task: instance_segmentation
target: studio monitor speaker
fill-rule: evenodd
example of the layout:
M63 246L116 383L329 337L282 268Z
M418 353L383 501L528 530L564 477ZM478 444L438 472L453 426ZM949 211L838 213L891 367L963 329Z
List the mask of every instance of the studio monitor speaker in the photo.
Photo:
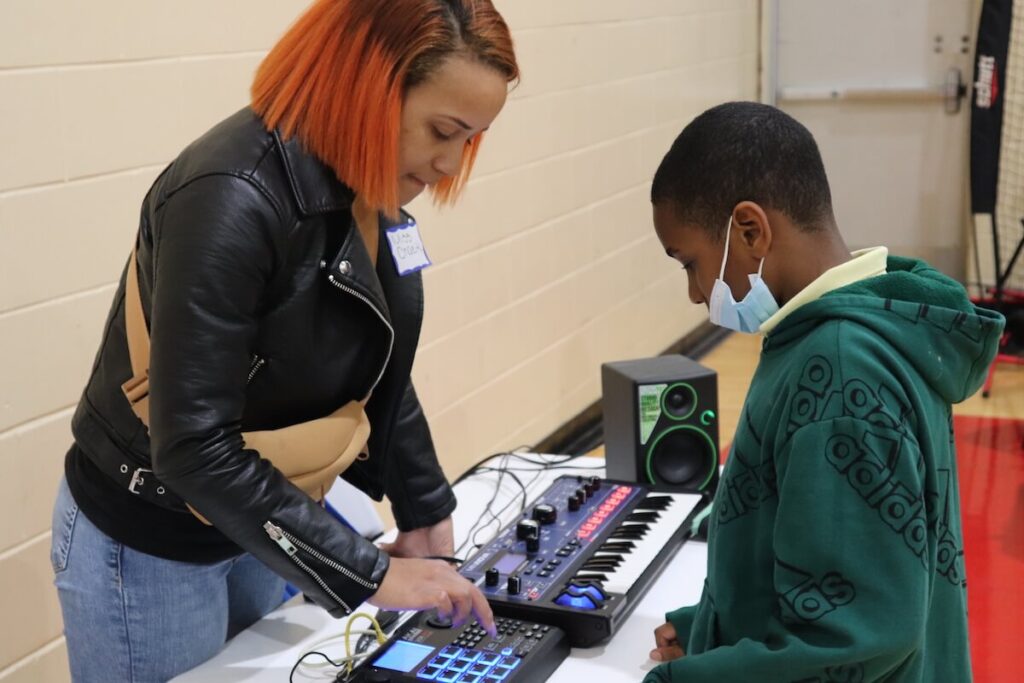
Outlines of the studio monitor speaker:
M702 493L714 491L718 480L718 461L717 376L715 372L684 356L670 355L641 359L602 364L602 399L606 465L608 478L632 481L653 485L659 489Z

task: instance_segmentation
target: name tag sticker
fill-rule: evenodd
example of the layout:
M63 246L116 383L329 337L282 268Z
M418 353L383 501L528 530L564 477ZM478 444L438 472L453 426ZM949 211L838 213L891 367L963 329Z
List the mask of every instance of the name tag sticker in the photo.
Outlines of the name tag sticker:
M426 253L416 222L411 221L407 224L386 229L386 236L389 242L392 256L399 275L404 276L421 270L432 264Z

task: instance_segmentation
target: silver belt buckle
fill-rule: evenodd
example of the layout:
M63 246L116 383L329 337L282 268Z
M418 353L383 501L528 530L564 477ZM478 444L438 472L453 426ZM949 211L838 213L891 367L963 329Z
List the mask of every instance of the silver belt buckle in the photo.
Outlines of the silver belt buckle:
M140 492L136 487L142 487L145 483L145 478L142 473L152 473L152 469L143 468L139 467L133 472L131 480L128 486L128 491L139 496Z

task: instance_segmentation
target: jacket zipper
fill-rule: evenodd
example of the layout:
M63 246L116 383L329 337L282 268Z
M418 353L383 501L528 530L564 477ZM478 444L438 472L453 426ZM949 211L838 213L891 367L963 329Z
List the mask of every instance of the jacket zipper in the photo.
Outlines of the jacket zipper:
M251 383L256 374L266 365L266 360L254 354L247 380L247 384Z
M389 362L393 349L395 334L393 327L380 310L366 297L357 291L345 285L336 279L333 275L328 275L329 282L336 287L354 296L364 302L373 310L389 331L390 335L388 349L385 361L376 379L370 389L367 395L371 394L381 380Z
M379 583L368 581L349 569L306 544L271 521L267 521L264 525L264 529L272 540L329 595L341 605L347 612L351 612L351 608L331 589L321 577L298 556L298 550L300 549L323 564L337 571L353 581L368 589L376 591L379 587Z

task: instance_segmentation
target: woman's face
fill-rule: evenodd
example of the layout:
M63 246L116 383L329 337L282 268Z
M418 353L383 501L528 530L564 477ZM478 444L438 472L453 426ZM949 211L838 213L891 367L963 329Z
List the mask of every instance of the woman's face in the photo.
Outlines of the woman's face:
M411 201L427 187L459 172L464 148L472 138L489 127L504 105L507 93L507 80L495 69L464 56L454 56L444 61L426 80L407 90L403 104L399 142L399 199L402 206Z

